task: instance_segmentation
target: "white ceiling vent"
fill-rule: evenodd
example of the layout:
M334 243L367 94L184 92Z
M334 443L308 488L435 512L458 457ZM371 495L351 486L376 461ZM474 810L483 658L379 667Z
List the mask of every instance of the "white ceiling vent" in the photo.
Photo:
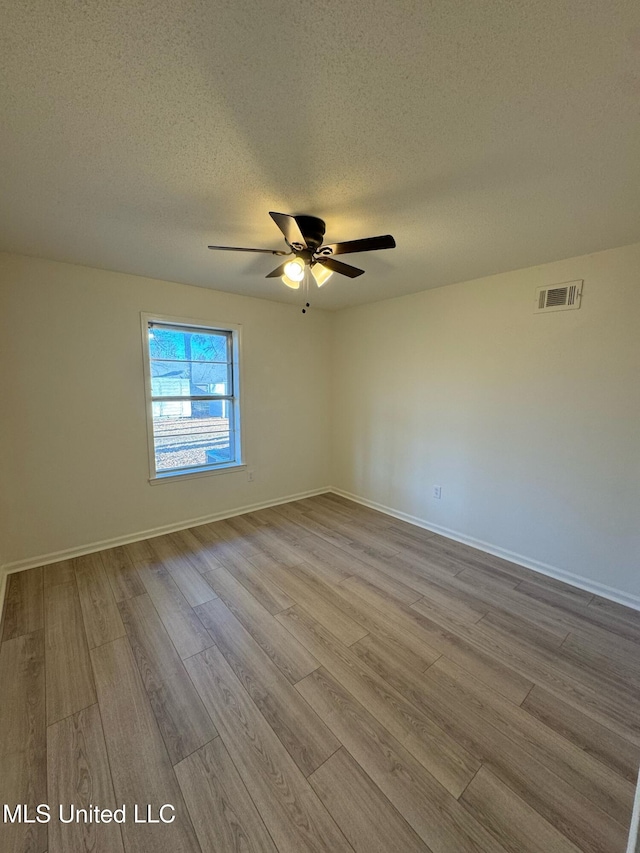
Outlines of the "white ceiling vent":
M536 300L534 313L544 313L552 311L580 309L583 280L576 280L567 282L540 287L536 289Z

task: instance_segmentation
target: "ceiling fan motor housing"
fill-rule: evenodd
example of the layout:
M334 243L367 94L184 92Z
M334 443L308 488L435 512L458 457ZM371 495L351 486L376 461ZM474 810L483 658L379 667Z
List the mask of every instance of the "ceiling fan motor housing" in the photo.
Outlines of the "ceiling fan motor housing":
M307 215L295 215L295 219L299 227L307 242L307 246L311 249L314 250L320 247L324 238L326 228L325 223L322 219Z

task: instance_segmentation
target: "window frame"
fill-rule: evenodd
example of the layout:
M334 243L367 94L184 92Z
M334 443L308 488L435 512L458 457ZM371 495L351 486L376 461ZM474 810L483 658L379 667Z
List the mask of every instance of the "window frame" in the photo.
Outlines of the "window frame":
M172 316L153 313L141 312L140 317L141 322L147 432L149 483L153 485L181 480L240 471L247 467L243 454L243 434L241 413L243 409L242 394L243 385L241 371L241 338L242 328L240 324L212 322L199 319ZM156 471L151 364L149 341L149 327L152 323L191 330L201 329L210 332L223 332L230 335L231 345L232 395L224 397L233 408L233 434L235 453L235 461L200 466L194 468L160 471Z

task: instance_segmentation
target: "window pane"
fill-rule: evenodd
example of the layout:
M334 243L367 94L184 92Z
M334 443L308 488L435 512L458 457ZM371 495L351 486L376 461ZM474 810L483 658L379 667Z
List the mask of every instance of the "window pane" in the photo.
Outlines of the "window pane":
M215 395L232 396L231 382L231 366L227 364L204 362L170 361L151 361L152 391L152 396L180 396Z
M152 359L161 359L195 361L228 362L228 341L229 337L226 333L208 332L197 330L193 331L160 327L153 324L149 329L149 339L150 355Z
M219 334L209 333L192 333L187 336L190 338L191 360L196 361L228 362L228 336Z
M233 445L233 405L231 401L221 400L217 401L193 401L153 402L153 415L156 468L158 472L176 469L212 465L234 461L235 457L235 449Z

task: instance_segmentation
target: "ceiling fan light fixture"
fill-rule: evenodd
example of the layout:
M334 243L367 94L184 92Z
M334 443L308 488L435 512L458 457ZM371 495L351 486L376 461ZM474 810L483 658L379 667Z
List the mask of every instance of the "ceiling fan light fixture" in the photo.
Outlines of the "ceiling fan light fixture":
M325 222L317 217L305 214L291 215L271 211L270 215L282 234L287 245L287 250L209 245L209 249L217 250L251 252L293 257L288 261L283 262L265 276L267 279L279 277L286 286L295 290L302 288L304 293L308 295L310 280L309 271L313 277L318 287L322 287L334 273L353 279L363 274L364 270L338 260L333 256L377 250L395 248L396 244L395 239L389 234L323 245Z
M303 260L297 258L286 263L284 270L283 281L287 277L292 281L297 283L297 286L303 280L305 271L305 265Z
M323 286L329 279L333 275L333 271L328 269L320 263L316 263L311 268L311 272L319 288Z

